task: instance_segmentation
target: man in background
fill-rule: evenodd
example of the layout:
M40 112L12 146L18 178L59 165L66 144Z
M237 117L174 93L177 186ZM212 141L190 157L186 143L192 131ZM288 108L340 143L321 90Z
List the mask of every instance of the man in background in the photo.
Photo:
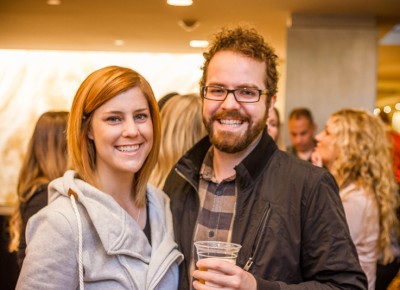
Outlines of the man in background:
M291 143L292 145L287 147L287 152L292 154L303 160L311 162L311 155L314 149L316 142L314 137L316 130L316 125L314 122L312 114L310 110L306 108L297 108L292 110L289 116L288 125L289 132Z

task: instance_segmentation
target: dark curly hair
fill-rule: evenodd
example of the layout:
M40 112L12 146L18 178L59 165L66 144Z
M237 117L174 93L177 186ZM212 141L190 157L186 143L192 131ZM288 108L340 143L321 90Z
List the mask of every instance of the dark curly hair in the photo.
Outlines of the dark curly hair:
M203 54L205 61L202 67L203 73L202 77L200 81L200 86L204 86L206 82L208 67L211 60L217 52L226 50L236 52L257 60L266 63L266 75L265 84L268 91L267 97L267 102L269 102L270 98L277 93L278 74L277 69L277 56L274 51L274 49L265 42L263 37L253 28L242 26L244 25L233 28L224 28L218 33L214 37L208 52L204 52Z

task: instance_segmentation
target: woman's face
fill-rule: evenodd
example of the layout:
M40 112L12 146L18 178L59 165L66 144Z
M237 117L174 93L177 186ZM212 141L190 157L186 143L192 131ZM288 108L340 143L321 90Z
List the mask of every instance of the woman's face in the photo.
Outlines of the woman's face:
M338 149L334 144L336 137L332 134L333 130L332 130L334 125L331 118L327 122L323 131L318 134L315 138L317 140L317 144L315 150L322 160L322 162L328 170L332 168L332 164L338 155Z
M267 121L268 134L270 135L275 142L277 142L277 140L279 132L279 122L277 116L277 115L274 109L271 109L269 113L269 115Z
M91 126L88 137L94 141L96 152L96 171L102 178L102 174L113 175L117 174L120 175L127 174L131 176L135 173L140 170L152 148L153 142L153 126L148 102L140 88L135 87L116 96L106 102L94 111Z

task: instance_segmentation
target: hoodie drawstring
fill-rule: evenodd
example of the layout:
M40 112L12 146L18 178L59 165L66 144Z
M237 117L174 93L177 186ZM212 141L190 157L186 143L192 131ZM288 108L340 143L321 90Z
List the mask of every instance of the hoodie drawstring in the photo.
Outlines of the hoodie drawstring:
M80 290L84 290L83 271L83 256L82 251L83 247L82 228L82 224L80 214L77 207L76 202L78 198L76 193L71 189L69 189L68 192L75 215L77 219L78 225L78 261L79 281L79 286Z

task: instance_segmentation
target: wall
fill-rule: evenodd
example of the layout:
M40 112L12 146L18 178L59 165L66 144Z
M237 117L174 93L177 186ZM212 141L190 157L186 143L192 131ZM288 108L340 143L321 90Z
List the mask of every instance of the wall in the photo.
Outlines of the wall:
M377 33L374 18L370 17L317 15L312 16L301 14L295 14L292 18L292 23L288 30L286 81L285 120L293 108L303 106L310 108L313 113L319 132L323 129L326 121L331 113L345 107L362 108L373 111L376 101L377 71ZM284 126L284 133L286 144L290 142L288 137L287 126Z
M85 77L98 68L109 65L119 65L133 68L143 75L152 85L155 95L159 98L172 91L183 93L198 92L198 84L201 73L200 69L203 59L202 54L165 54L88 52L0 50L0 57L1 61L0 72L0 162L2 170L0 177L0 209L9 214L3 205L9 205L16 200L15 192L19 168L36 121L41 114L48 110L69 110L76 91Z

